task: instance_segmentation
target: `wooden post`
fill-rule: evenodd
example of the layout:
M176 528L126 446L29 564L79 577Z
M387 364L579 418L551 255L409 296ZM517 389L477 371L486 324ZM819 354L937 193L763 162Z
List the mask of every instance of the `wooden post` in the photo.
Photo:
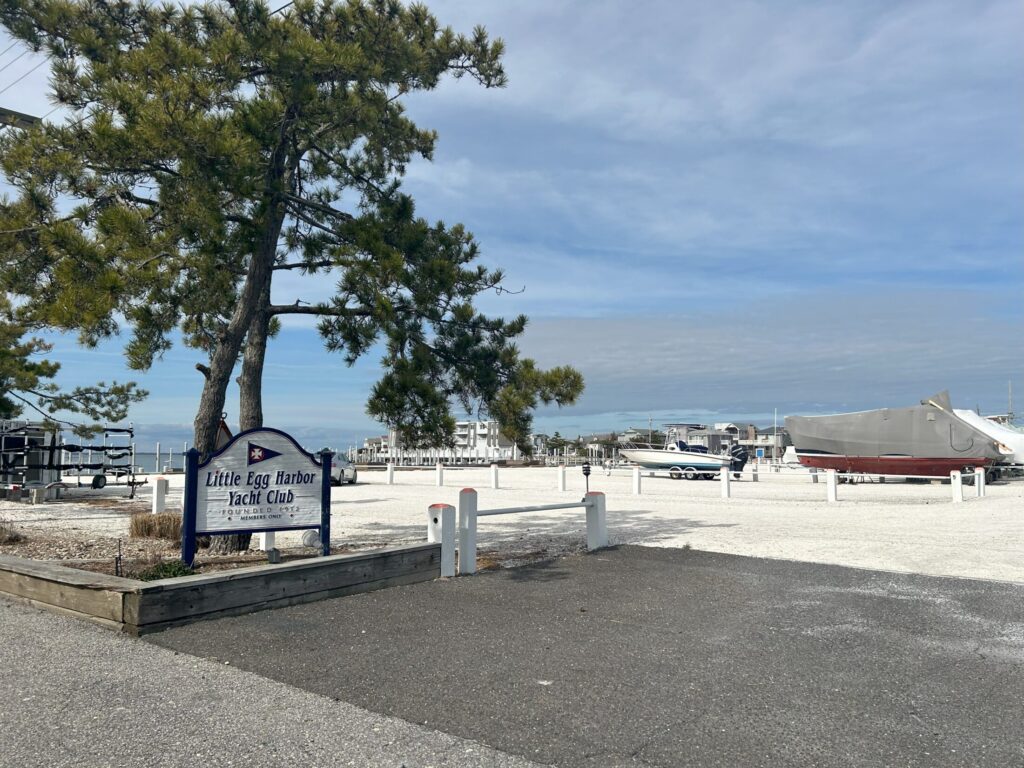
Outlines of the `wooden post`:
M436 487L443 487L444 483L444 471L442 462L437 462L435 466L435 483Z
M819 482L818 473L816 467L811 467L809 471L811 478L811 482L815 484Z
M724 500L730 498L731 494L730 483L730 467L726 465L721 467L720 471L721 491L721 496Z
M497 464L490 464L491 474L491 489L499 489L499 468Z
M557 468L558 476L558 490L562 492L566 491L566 468L564 464L559 464Z
M963 501L962 477L960 471L953 470L950 474L951 481L952 499L953 503L959 503Z
M433 504L428 509L427 536L428 543L441 543L441 577L451 577L455 575L455 509L452 505L444 504Z
M827 500L831 503L837 502L838 498L837 489L837 474L835 469L829 469L826 471L827 493Z
M632 491L633 495L637 496L641 495L641 474L639 466L634 466L632 473Z
M459 544L458 569L459 574L472 574L476 572L476 548L478 499L477 492L471 488L466 488L461 491L459 496L458 523Z
M266 552L276 548L276 535L274 531L269 531L267 532L262 532L257 534L257 550Z
M586 510L587 542L588 550L594 550L609 546L606 523L606 505L604 492L593 491L586 494L585 499L587 503Z
M758 464L754 463L752 467L752 482L756 483L759 479L758 470Z

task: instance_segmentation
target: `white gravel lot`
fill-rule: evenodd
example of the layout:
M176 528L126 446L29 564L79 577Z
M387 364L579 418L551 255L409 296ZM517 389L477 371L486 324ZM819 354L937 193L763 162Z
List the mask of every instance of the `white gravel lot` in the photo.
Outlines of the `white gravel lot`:
M611 542L673 547L690 546L700 550L926 574L1024 582L1024 480L989 484L986 497L977 499L973 487L964 487L965 503L952 504L949 484L865 483L839 486L839 503L827 504L825 479L814 485L806 474L793 471L761 472L759 482L732 481L732 499L721 499L718 481L678 481L644 476L642 496L632 496L629 470L607 474L596 466L589 487L607 493L608 526ZM456 503L461 487L477 488L480 509L554 503L583 498L584 480L578 467L567 469L568 491L558 492L556 468L501 469L499 490L491 489L489 468L445 469L445 487L436 488L434 469L395 472L395 485L386 485L384 471L360 471L358 484L332 489L332 543L370 548L424 540L427 509L430 503ZM479 529L480 552L554 554L583 547L584 521L582 509L481 518ZM106 509L74 501L37 505L0 501L0 514L30 534L33 528L58 529L77 536L127 536L128 506L149 505L151 488L144 485L135 504L128 503L123 490L111 491ZM180 505L183 475L171 476L171 505ZM278 534L278 547L298 544L298 534ZM84 490L73 493L76 498L96 499L96 492Z

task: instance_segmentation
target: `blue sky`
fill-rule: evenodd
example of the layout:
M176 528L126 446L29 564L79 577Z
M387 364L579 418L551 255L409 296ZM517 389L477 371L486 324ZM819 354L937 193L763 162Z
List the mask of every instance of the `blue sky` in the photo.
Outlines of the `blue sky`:
M408 100L409 114L441 135L434 161L413 163L406 183L423 217L465 224L479 239L484 264L505 268L508 287L523 293L481 297L489 313L532 317L520 349L545 366L570 363L584 372L588 388L576 407L537 412L536 429L572 434L673 419L771 421L772 416L903 405L948 387L957 406L1005 412L1009 381L1024 401L1024 98L1024 7L1018 2L546 2L489 3L454 0L428 3L440 20L463 32L481 23L507 43L508 88L488 92L466 79ZM324 352L308 322L290 320L267 356L266 423L339 448L382 430L364 414L365 399L380 370L374 354L351 368ZM66 382L135 377L153 396L131 412L144 440L187 440L201 384L192 351L177 348L143 377L124 371L117 342L86 353L62 338L58 351ZM47 111L45 66L0 96L6 107L41 115ZM317 299L331 290L290 277L275 287L275 300ZM0 73L1 88L39 61L29 54Z

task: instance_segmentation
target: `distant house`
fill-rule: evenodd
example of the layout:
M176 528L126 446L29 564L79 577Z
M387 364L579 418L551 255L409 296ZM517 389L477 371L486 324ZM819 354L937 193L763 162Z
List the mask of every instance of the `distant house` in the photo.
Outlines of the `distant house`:
M519 459L519 452L514 443L502 434L496 421L461 421L456 423L453 448L423 445L415 446L405 444L393 428L387 435L367 439L358 454L358 460L370 463L390 463L414 465L430 465L437 462L448 463L486 463Z

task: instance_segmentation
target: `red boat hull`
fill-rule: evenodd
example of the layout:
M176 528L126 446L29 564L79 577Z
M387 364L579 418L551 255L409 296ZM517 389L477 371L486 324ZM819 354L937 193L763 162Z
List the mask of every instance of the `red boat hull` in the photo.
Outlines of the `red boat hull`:
M992 463L990 459L982 457L926 458L894 456L885 457L846 456L830 454L802 454L798 453L798 458L804 466L822 469L834 469L841 472L888 475L948 477L951 471L961 471L967 468L986 467Z

